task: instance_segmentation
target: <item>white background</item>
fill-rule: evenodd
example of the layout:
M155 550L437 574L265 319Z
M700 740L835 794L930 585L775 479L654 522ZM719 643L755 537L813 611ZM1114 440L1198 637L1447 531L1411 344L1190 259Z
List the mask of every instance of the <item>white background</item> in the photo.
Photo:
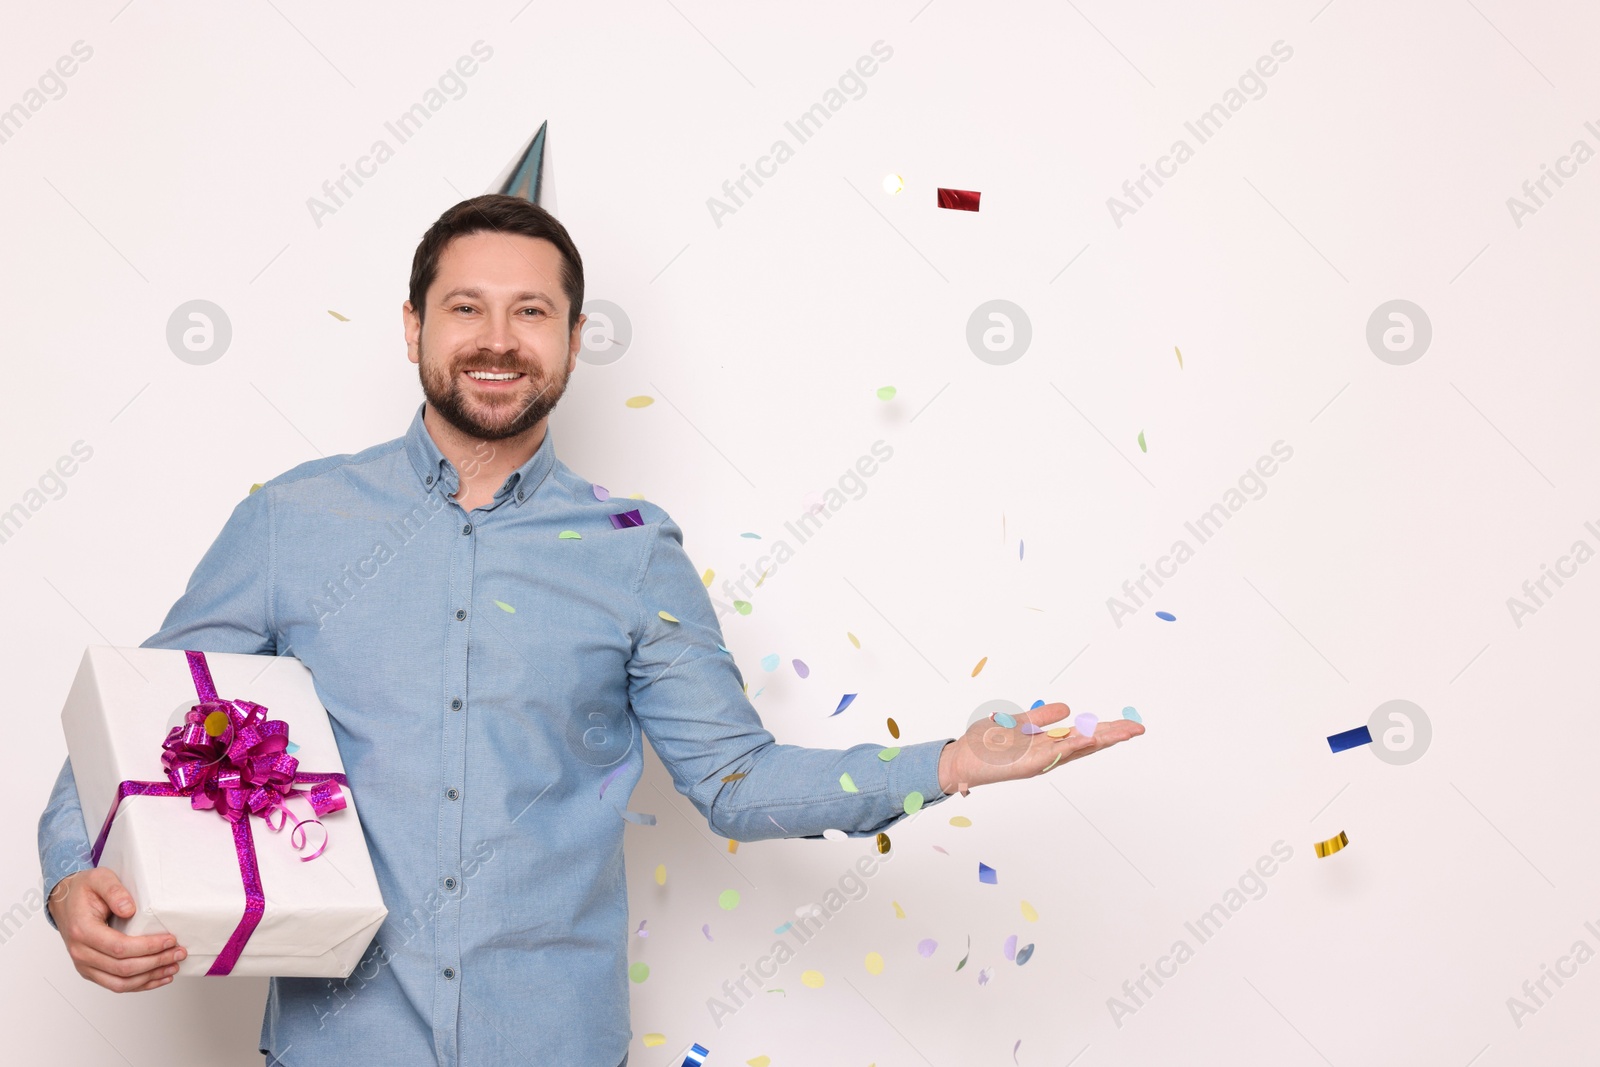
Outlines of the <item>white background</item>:
M660 1064L697 1039L715 1064L967 1065L1018 1064L1561 1064L1591 1055L1600 966L1591 962L1517 1027L1505 1001L1597 924L1595 630L1600 564L1586 565L1518 628L1505 601L1597 524L1593 268L1600 162L1589 162L1518 228L1505 203L1600 119L1589 7L1478 1L991 6L942 0L777 6L678 0L620 5L201 3L112 0L15 10L0 38L0 107L10 107L78 39L94 54L0 150L6 383L0 510L11 507L80 439L94 456L0 548L9 734L0 987L9 1059L60 1063L253 1064L265 982L195 980L124 998L82 982L38 912L34 823L65 752L57 714L84 645L146 639L247 487L303 461L399 437L420 397L399 326L411 253L429 221L487 184L547 118L558 211L585 256L589 295L626 308L635 339L617 363L580 366L553 423L559 455L586 477L669 508L697 565L735 576L878 438L895 456L724 628L764 719L783 741L839 747L860 742L952 736L986 699L1059 699L1106 717L1136 705L1149 733L1111 753L942 804L893 831L895 860L744 1010L717 1030L704 1003L862 853L866 842L747 842L731 856L653 762L631 803L661 823L628 831L634 957L653 969L633 991L634 1064ZM1281 439L1294 457L1135 617L1116 626L1105 603ZM305 204L481 38L494 57L336 213L315 224ZM1106 1001L1160 956L1280 838L1294 857L1135 1014L1114 1023ZM1416 701L1433 722L1432 747L1407 767L1325 744L1394 697ZM1432 346L1407 367L1380 362L1364 340L1368 315L1395 297L1417 302L1432 320ZM164 341L171 310L199 297L226 309L233 345L209 366L181 363ZM999 297L1026 309L1034 340L1010 366L980 362L964 341L972 310ZM804 146L783 130L880 39L894 55ZM1280 39L1294 54L1207 144L1183 130ZM1105 202L1181 136L1196 155L1118 228ZM796 155L718 227L705 202L783 136ZM935 209L935 186L983 191L978 214ZM1021 969L1000 954L1010 933L1038 948ZM1351 847L1318 860L1311 843L1344 829Z

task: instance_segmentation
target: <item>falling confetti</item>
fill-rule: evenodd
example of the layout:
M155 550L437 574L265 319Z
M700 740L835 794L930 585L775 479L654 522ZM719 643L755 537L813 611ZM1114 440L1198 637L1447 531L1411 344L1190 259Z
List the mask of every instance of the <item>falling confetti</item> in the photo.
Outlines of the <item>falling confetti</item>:
M794 925L792 921L788 921L774 929L774 934L780 936L793 928Z
M630 980L636 984L644 982L649 977L650 969L648 965L642 962L636 962L629 966L629 974Z
M837 841L848 840L848 836L844 831L834 828L830 828L823 831L822 836L827 840Z
M892 902L896 915L897 919L905 919L906 915L902 907L896 902Z
M993 721L998 725L1008 729L1016 727L1017 723L1015 718L1007 712L995 712L992 717Z
M1039 917L1036 909L1027 901L1023 899L1020 903L1021 912L1025 920L1031 922L1037 921Z
M631 760L627 760L621 764L604 777L599 788L599 796L603 798L606 789L614 778L627 769L631 764Z
M1332 752L1336 753L1365 745L1371 744L1373 740L1368 725L1363 726L1326 737Z
M667 877L667 870L665 865L658 865L654 872L655 881L657 885L664 885Z
M494 600L493 603L503 611L510 614L514 614L516 610L514 607L502 601Z
M300 744L290 741L286 743L285 753L292 754L296 752L300 749Z
M770 1067L771 1059L765 1055L761 1055L746 1061L749 1067Z
M1041 772L1050 770L1061 760L1062 754L1058 753L1056 757Z
M796 673L801 679L805 679L809 676L810 668L801 660L797 658L792 661L792 666Z
M581 539L581 534L575 531L570 530L566 530L558 533L558 539Z
M821 988L824 984L824 976L820 971L812 970L807 970L802 973L801 978L802 984L810 988Z
M987 984L991 976L992 972L992 968L982 968L978 975L978 984L981 986Z
M1176 621L1176 617L1172 613L1164 611L1156 611L1155 616L1163 620L1171 622Z
M951 818L948 823L952 826L963 828L973 826L970 818L958 815Z
M1020 1062L1017 1057L1017 1055L1021 1042L1020 1037L1016 1042L1013 1049L1013 1055L1014 1063L1020 1066Z
M923 958L931 958L937 948L937 941L933 939L930 938L921 940L918 944L917 950Z
M702 929L703 934L708 941L714 941L709 928L709 924L703 924Z
M641 514L638 508L624 512L611 515L610 520L614 528L619 529L642 526L643 524Z
M741 779L747 776L747 772L736 772L725 776L720 779L724 783L736 781Z
M882 761L887 762L893 760L902 750L898 747L893 747L880 750L877 757Z
M847 632L847 637L858 650L861 647L859 639L851 632Z
M751 602L736 599L733 603L735 609L739 614L747 616L751 614L752 606Z
M1180 368L1180 370L1183 369L1183 363L1181 351L1176 345L1174 349Z
M904 188L903 178L898 174L886 174L882 181L882 186L885 192L892 195L900 193Z
M1345 848L1350 843L1345 831L1341 831L1338 835L1327 840L1314 843L1314 849L1318 858L1325 858Z
M970 957L970 950L971 938L969 933L968 938L968 943L966 953L958 963L955 969L958 972L964 968Z
M662 610L658 612L658 616L665 621L672 623L676 623L680 622L677 618L668 612Z
M229 729L230 721L228 713L218 710L207 715L204 721L205 732L211 737L219 737Z
M1134 707L1129 706L1122 709L1122 715L1123 719L1137 723L1142 723L1142 718Z
M1018 936L1014 934L1008 936L1005 940L1003 946L1003 956L1009 962L1014 961L1016 955L1018 943Z
M767 818L785 834L789 834L789 831L776 821L772 816L768 815Z
M624 819L637 825L646 826L652 826L657 825L657 818L654 814L637 812L629 810L624 810L620 813Z
M876 394L880 401L888 401L894 398L897 391L894 386L885 386L878 389Z
M978 873L980 883L985 884L997 884L997 873L995 869L988 866L980 861Z
M1022 560L1024 557L1024 542L1019 538L1019 560Z
M1020 732L1025 735L1037 735L1045 732L1044 728L1030 722L1021 725Z
M1015 963L1019 966L1025 965L1029 960L1033 954L1035 947L1034 943L1030 943L1017 951Z
M625 402L627 407L634 408L642 408L650 406L654 401L653 397L645 395L640 395L628 398Z
M832 717L839 714L849 707L859 694L851 693L843 695L835 711L828 717Z
M887 854L891 851L892 843L886 832L878 832L875 842L877 850L880 854Z
M611 494L607 488L595 483L592 487L592 491L595 498L600 501L605 501L609 499Z
M737 852L739 842L734 839L728 839L728 852L732 854Z
M986 664L987 660L987 656L981 658L972 670L971 677L976 677L981 671Z
M738 891L734 889L728 889L721 892L718 899L719 907L723 910L732 910L738 907L740 900L740 895Z
M900 735L899 727L894 719L891 717L886 720L887 729L893 739L899 739Z
M643 938L647 938L649 934L645 927L648 921L649 920L641 920L636 931L636 935Z
M337 320L343 322L351 321L348 318L337 312L330 309L329 308L328 313Z
M664 1034L651 1032L653 1033L647 1033L642 1036L642 1042L645 1047L653 1047L665 1044L666 1038Z
M865 955L864 966L868 974L877 975L882 973L884 969L884 958L879 952L870 952Z
M924 795L917 791L912 791L904 797L903 807L906 814L914 814L922 808L924 803Z
M857 793L859 791L849 773L847 772L841 774L839 781L842 788L845 792L852 793Z
M781 659L777 653L772 653L763 657L760 663L763 669L770 672L776 669Z
M262 488L262 483L254 483L250 488L247 495L252 494Z
M759 534L751 532L743 532L740 536L744 538L753 539L762 539Z
M1029 710L1035 710L1045 705L1045 701L1042 699L1038 699L1030 706Z
M935 851L939 851L940 853L948 856L949 855L948 851L941 846L937 845L933 845L931 846Z
M978 212L981 192L961 190L937 188L937 206L944 209L961 210Z
M1093 737L1098 720L1094 714L1086 712L1078 715L1074 720L1074 725L1080 734L1087 737Z
M709 588L714 578L714 571L708 568L702 575L702 582L704 586Z

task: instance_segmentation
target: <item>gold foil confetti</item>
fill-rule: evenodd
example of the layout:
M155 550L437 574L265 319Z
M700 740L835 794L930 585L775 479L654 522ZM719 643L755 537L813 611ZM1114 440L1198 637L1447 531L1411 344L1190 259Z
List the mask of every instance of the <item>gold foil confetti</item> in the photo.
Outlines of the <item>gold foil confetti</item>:
M330 309L329 308L328 313L337 320L343 322L351 321L349 319L337 312Z
M667 876L667 870L664 864L656 867L654 874L656 884L661 885L665 884Z
M878 832L876 839L876 845L877 849L880 854L887 854L891 851L892 845L891 841L888 835L883 832Z
M654 401L653 397L645 395L640 395L628 398L625 402L627 407L634 408L642 408L650 406Z
M1341 831L1337 836L1314 844L1314 849L1318 858L1325 858L1345 848L1349 842L1346 832Z
M971 672L971 677L975 677L979 674L986 664L987 660L987 656L981 658Z
M892 738L896 739L900 738L900 734L898 726L894 719L891 717L887 719L887 728Z
M676 617L663 610L658 612L658 616L665 621L673 623L678 623L679 621Z
M864 963L864 967L869 974L878 975L882 973L884 969L884 958L879 952L870 952L865 956Z

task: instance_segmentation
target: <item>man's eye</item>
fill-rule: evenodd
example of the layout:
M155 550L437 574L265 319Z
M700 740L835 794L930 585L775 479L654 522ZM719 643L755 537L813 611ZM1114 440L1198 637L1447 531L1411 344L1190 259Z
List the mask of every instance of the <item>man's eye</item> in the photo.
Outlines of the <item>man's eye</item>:
M542 315L544 312L542 308L532 307L530 308L525 308L524 311L532 311Z
M454 310L467 310L469 311L474 310L471 306L467 305L458 305Z

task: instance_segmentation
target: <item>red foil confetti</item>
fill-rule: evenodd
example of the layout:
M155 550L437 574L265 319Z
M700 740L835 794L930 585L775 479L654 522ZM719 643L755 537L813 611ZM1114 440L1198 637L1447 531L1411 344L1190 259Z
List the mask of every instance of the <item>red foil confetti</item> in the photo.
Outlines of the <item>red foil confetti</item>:
M937 206L943 209L962 210L975 212L979 211L981 192L973 191L937 188Z

